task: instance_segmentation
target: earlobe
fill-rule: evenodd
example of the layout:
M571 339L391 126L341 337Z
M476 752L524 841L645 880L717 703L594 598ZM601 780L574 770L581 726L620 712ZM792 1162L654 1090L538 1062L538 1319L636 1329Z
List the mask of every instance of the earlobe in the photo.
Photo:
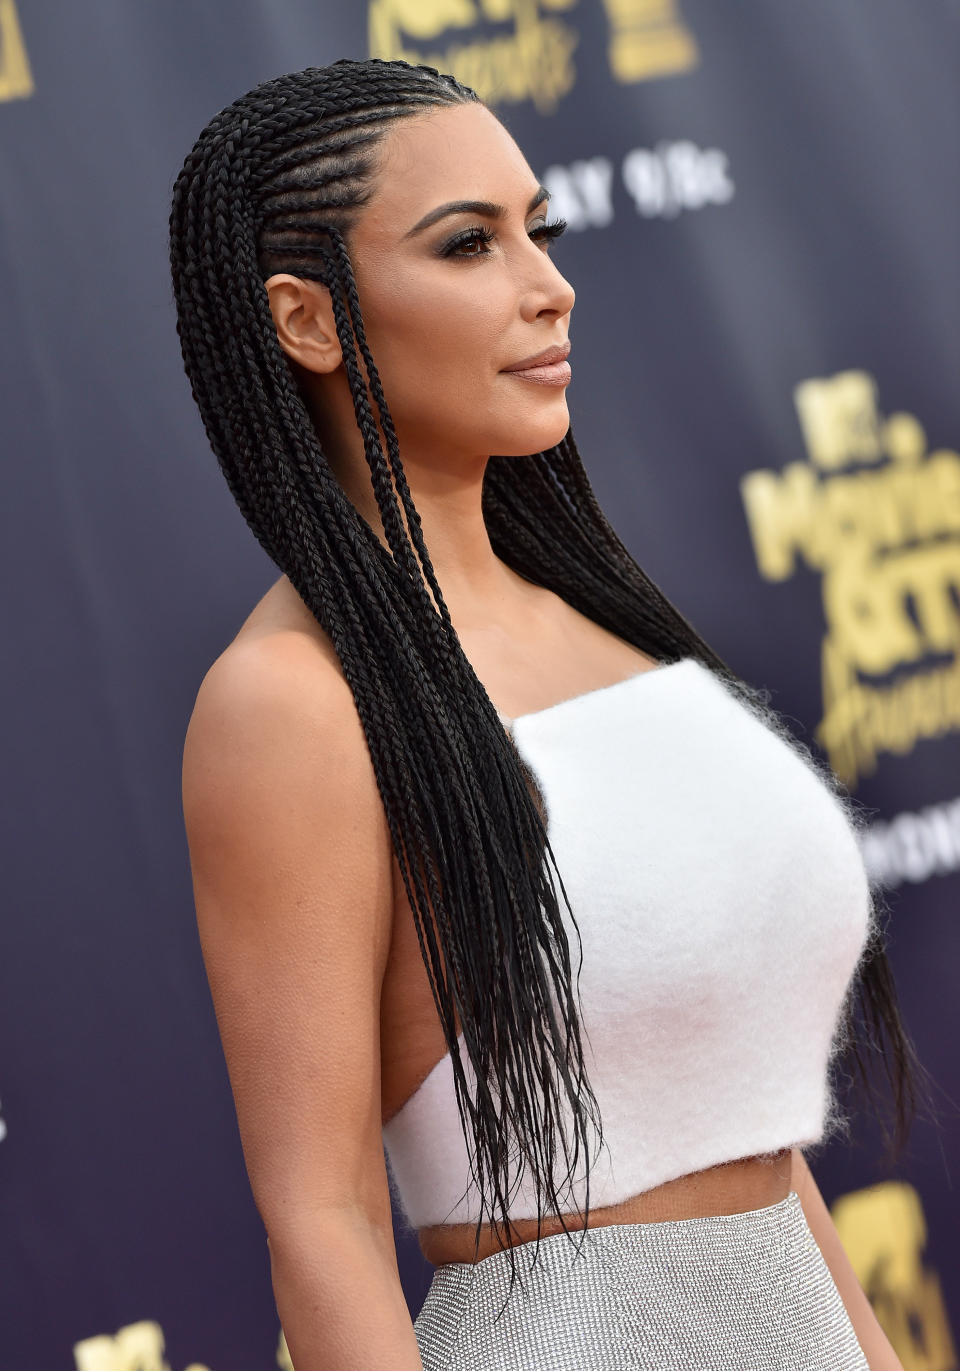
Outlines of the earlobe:
M303 279L288 273L276 273L265 280L272 315L281 347L289 357L308 370L320 373L333 372L342 362L342 349L338 338L330 293L327 287L318 282Z

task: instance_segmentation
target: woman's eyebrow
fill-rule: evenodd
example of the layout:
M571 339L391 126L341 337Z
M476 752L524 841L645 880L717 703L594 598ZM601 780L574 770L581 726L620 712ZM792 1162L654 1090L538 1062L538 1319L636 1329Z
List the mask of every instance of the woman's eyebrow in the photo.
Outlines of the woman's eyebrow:
M502 205L497 203L477 200L463 200L446 203L432 210L402 236L408 238L429 227L441 219L450 215L469 212L494 219L504 219L509 211ZM530 213L542 203L550 198L550 192L542 184L535 193L527 207L526 214Z

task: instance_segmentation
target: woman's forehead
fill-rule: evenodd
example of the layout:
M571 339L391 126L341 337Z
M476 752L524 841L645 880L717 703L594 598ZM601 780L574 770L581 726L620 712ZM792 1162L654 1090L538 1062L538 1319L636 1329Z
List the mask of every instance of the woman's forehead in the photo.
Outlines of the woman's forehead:
M378 150L378 168L374 176L374 188L362 217L370 231L387 231L400 238L425 215L443 203L462 200L483 200L502 203L513 213L515 206L521 214L538 182L511 134L484 105L472 103L442 108L427 115L398 121L387 133Z

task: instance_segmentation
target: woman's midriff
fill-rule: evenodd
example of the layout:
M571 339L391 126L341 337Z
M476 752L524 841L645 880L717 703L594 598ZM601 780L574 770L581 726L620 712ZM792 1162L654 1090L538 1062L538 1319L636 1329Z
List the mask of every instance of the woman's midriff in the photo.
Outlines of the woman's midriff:
M587 1228L615 1224L652 1222L745 1212L778 1203L791 1192L791 1149L733 1161L683 1176L611 1206L590 1210ZM454 1262L474 1263L503 1249L506 1240L500 1240L489 1223L481 1230L479 1247L475 1248L475 1224L425 1226L418 1231L419 1245L427 1261L436 1266ZM537 1236L537 1219L514 1219L509 1241L512 1246L535 1240ZM547 1236L564 1231L557 1215L543 1219L539 1235ZM582 1215L565 1215L568 1230L583 1229Z

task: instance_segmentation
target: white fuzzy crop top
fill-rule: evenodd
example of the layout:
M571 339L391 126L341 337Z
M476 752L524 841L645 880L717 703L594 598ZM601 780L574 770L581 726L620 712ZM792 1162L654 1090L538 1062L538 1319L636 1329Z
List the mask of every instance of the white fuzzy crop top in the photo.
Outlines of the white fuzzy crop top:
M873 920L873 903L856 829L859 818L850 797L836 790L766 702L743 702L717 674L690 656L505 722L547 805L547 833L583 942L579 986L585 1063L600 1111L604 1144L590 1171L590 1208L609 1206L683 1175L730 1160L821 1142L840 1118L828 1068L840 1046L838 1023ZM474 1222L480 1211L455 1099L451 1061L447 1053L382 1130L394 1194L412 1226ZM514 1218L536 1218L536 1202L525 1171L509 1208ZM572 1213L584 1200L581 1170L567 1189ZM561 898L575 974L578 938ZM464 1050L462 1056L471 1094L476 1081Z

